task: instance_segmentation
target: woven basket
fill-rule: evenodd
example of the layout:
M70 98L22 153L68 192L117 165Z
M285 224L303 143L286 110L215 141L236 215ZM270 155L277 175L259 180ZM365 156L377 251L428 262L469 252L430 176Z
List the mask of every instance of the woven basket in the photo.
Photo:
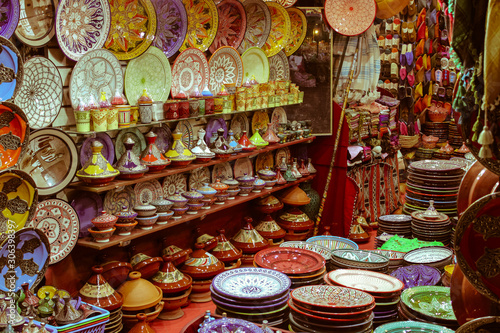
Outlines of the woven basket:
M404 135L400 135L399 137L399 141L402 148L411 148L418 144L420 136L419 135L409 136Z

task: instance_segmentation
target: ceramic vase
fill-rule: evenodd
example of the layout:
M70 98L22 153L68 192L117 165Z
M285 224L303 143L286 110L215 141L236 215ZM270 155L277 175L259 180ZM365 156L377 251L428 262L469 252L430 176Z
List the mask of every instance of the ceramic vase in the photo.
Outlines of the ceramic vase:
M120 172L111 166L111 165L104 157L101 153L103 146L104 145L100 142L96 140L92 142L92 157L88 159L82 168L76 174L76 176L86 183L90 185L99 186L103 186L107 184L113 180Z

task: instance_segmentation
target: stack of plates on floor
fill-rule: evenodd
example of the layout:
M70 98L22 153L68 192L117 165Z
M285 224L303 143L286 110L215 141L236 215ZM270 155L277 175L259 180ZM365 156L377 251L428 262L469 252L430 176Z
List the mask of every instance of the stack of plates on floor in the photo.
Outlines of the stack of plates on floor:
M336 250L332 251L332 262L335 269L343 268L352 269L357 269L374 271L384 273L388 273L389 262L389 258L385 256L370 251L345 249L343 250Z
M433 153L434 153L434 149L429 149L421 147L422 148L418 148L415 154L415 159L416 161L423 160L432 159Z
M449 124L447 123L437 123L427 122L424 124L422 124L422 131L424 135L437 137L439 138L438 143L443 143L447 141L448 140L448 136Z
M401 295L401 300L398 306L399 317L403 320L410 320L430 323L445 326L451 329L455 329L459 327L457 320L452 307L450 295L450 288L438 286L420 286L404 290Z
M330 284L360 290L370 294L374 297L376 305L373 310L374 316L373 325L377 326L397 319L398 315L398 305L401 293L404 287L404 283L392 276L375 272L368 272L363 270L345 269L338 269L327 274L325 280Z
M104 333L115 333L119 332L123 329L122 318L122 314L121 307L110 312L109 319L105 326Z
M293 289L304 286L322 284L323 282L323 277L326 272L326 262L323 256L313 251L305 249L288 247L275 247L262 250L256 253L253 264L257 267L261 267L275 270L287 275L291 281L291 288Z
M412 217L411 228L413 237L425 241L438 241L447 246L450 244L452 232L452 225L449 217L445 214L437 212L434 207L434 201L430 199L430 207L425 211L414 211L411 216Z
M386 332L397 333L419 332L422 333L454 333L454 331L445 327L438 325L430 324L421 322L409 321L396 321L398 322L388 323L380 326L374 330L374 333L388 333Z
M452 153L450 154L438 151L435 151L432 156L433 159L442 160L450 160L454 155Z
M452 263L453 255L453 250L443 246L430 246L416 249L408 252L404 257L404 261L406 265L411 265L420 264L433 267L443 271L445 266Z
M316 244L303 241L288 241L280 244L279 247L285 247L298 248L303 249L310 250L319 254L325 259L326 265L327 270L332 270L328 268L331 264L331 250L328 248L324 246Z
M403 259L406 253L404 252L389 250L375 249L377 250L368 250L368 251L383 255L384 256L388 258L389 258L389 272L391 272L400 267L404 263Z
M326 333L334 332L339 333L364 333L372 332L374 314L375 300L370 294L354 289L335 286L322 285L324 286L307 286L295 289L291 293L291 297L289 301L290 311L290 330L297 332L303 332Z
M458 149L462 146L463 142L463 139L461 135L458 131L458 130L457 126L455 122L451 122L449 123L448 138L448 142L453 148Z
M379 226L377 230L377 235L381 235L383 232L393 235L397 235L401 237L410 238L411 236L411 216L407 215L399 214L395 214L393 215L384 215L379 217L378 222Z
M216 311L217 314L227 313L228 316L247 320L256 323L262 323L263 320L267 320L271 326L276 326L288 322L288 316L289 312L287 303L289 296L289 289L291 285L290 279L284 274L277 271L263 268L246 267L229 270L219 274L212 281L210 289L213 303L217 306Z
M327 235L318 236L310 237L307 241L308 243L312 243L326 247L332 250L341 249L359 249L358 245L353 241L349 239L336 236Z

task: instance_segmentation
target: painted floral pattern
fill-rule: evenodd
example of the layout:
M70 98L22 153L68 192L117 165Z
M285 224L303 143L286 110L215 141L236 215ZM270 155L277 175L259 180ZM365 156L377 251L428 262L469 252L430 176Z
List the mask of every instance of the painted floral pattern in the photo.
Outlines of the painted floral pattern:
M283 7L276 3L267 3L271 14L272 20L271 31L267 40L265 44L262 48L268 57L270 57L278 53L282 49L283 49L288 41L290 32L290 18L287 12Z
M270 31L271 23L270 14L268 9L262 7L258 2L250 3L249 4L245 3L245 9L247 16L247 27L243 41L238 49L241 54L247 49L251 47L262 47L267 39Z
M157 31L153 45L157 47L163 51L168 58L178 51L182 44L186 35L187 29L187 20L188 22L186 11L181 0L155 0L153 3L157 13L157 20L158 24Z
M180 49L181 51L192 47L200 49L203 52L207 50L214 40L218 27L218 14L217 9L213 1L209 0L183 0L183 2L189 17L188 22L188 27L186 37L183 44Z
M290 76L290 72L289 67L288 60L284 52L280 51L279 53L269 58L270 75L269 78L270 81L289 80Z
M175 61L172 73L172 96L177 96L180 91L189 94L193 92L197 88L202 91L209 76L208 62L204 54L197 49L192 48L185 51L180 54Z
M210 51L213 53L219 48L223 46L231 46L235 48L239 47L244 36L244 32L246 28L246 14L243 6L238 0L226 0L217 6L219 18L218 29L217 34L214 41L210 47Z
M239 55L235 49L228 47L223 47L214 53L209 62L210 74L211 72L209 88L214 93L218 93L223 84L236 84L237 86L241 85L243 77L243 64Z
M8 12L9 14L11 3L10 5L10 0L4 0L0 1L0 31L2 31L8 22L9 17L8 16Z
M285 47L285 52L288 57L295 52L301 45L306 35L307 25L307 21L305 16L301 10L296 8L288 8L287 11L290 17L291 24L291 28L290 37L288 42Z

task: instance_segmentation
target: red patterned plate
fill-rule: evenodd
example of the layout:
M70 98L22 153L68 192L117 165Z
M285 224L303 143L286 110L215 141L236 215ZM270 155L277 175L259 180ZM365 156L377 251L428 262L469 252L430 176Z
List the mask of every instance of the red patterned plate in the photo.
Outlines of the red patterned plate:
M325 8L325 16L330 26L337 32L343 35L350 36L358 35L366 31L371 26L374 21L376 13L376 5L375 0L362 0L354 2L351 0L326 0L324 8Z
M247 17L247 24L244 38L238 49L241 55L248 49L252 47L262 47L265 43L271 31L271 15L268 6L261 0L247 0L243 3Z
M14 166L22 159L26 151L29 135L29 125L25 113L17 105L7 102L3 102L0 106L0 124L3 126L0 129L0 162L1 160L0 171Z
M203 52L207 50L214 40L218 29L218 13L217 8L213 0L182 0L186 10L188 18L188 23L187 34L179 51L183 51L189 48L197 48Z
M323 257L317 253L306 249L281 247L279 248L270 248L260 251L256 254L254 259L256 264L261 267L277 270L285 274L303 274L315 272L323 268L325 264L325 261Z
M307 20L304 13L300 9L294 8L286 8L287 11L290 17L291 25L290 39L284 50L285 50L286 56L289 56L296 52L301 45L304 40L306 36L307 30Z
M293 6L297 1L298 0L265 0L268 1L272 1L277 3L281 5L286 8Z
M374 297L365 292L349 288L325 285L313 285L296 288L290 294L294 303L300 305L305 308L309 309L325 311L336 313L351 312L361 311L366 309L372 307L375 302Z
M242 85L244 71L243 70L243 62L238 52L235 48L228 46L223 46L215 51L215 53L209 58L209 68L210 74L209 89L214 95L218 93L223 84L234 84L238 87Z
M174 99L181 91L189 95L191 93L197 88L201 92L207 83L209 76L209 67L208 62L203 52L196 48L190 48L183 51L175 60L172 72L172 81L171 94Z
M218 30L215 39L209 49L212 54L219 48L223 46L230 46L235 48L239 47L245 35L247 20L245 9L242 3L237 0L225 0L217 5L217 9L219 17Z

